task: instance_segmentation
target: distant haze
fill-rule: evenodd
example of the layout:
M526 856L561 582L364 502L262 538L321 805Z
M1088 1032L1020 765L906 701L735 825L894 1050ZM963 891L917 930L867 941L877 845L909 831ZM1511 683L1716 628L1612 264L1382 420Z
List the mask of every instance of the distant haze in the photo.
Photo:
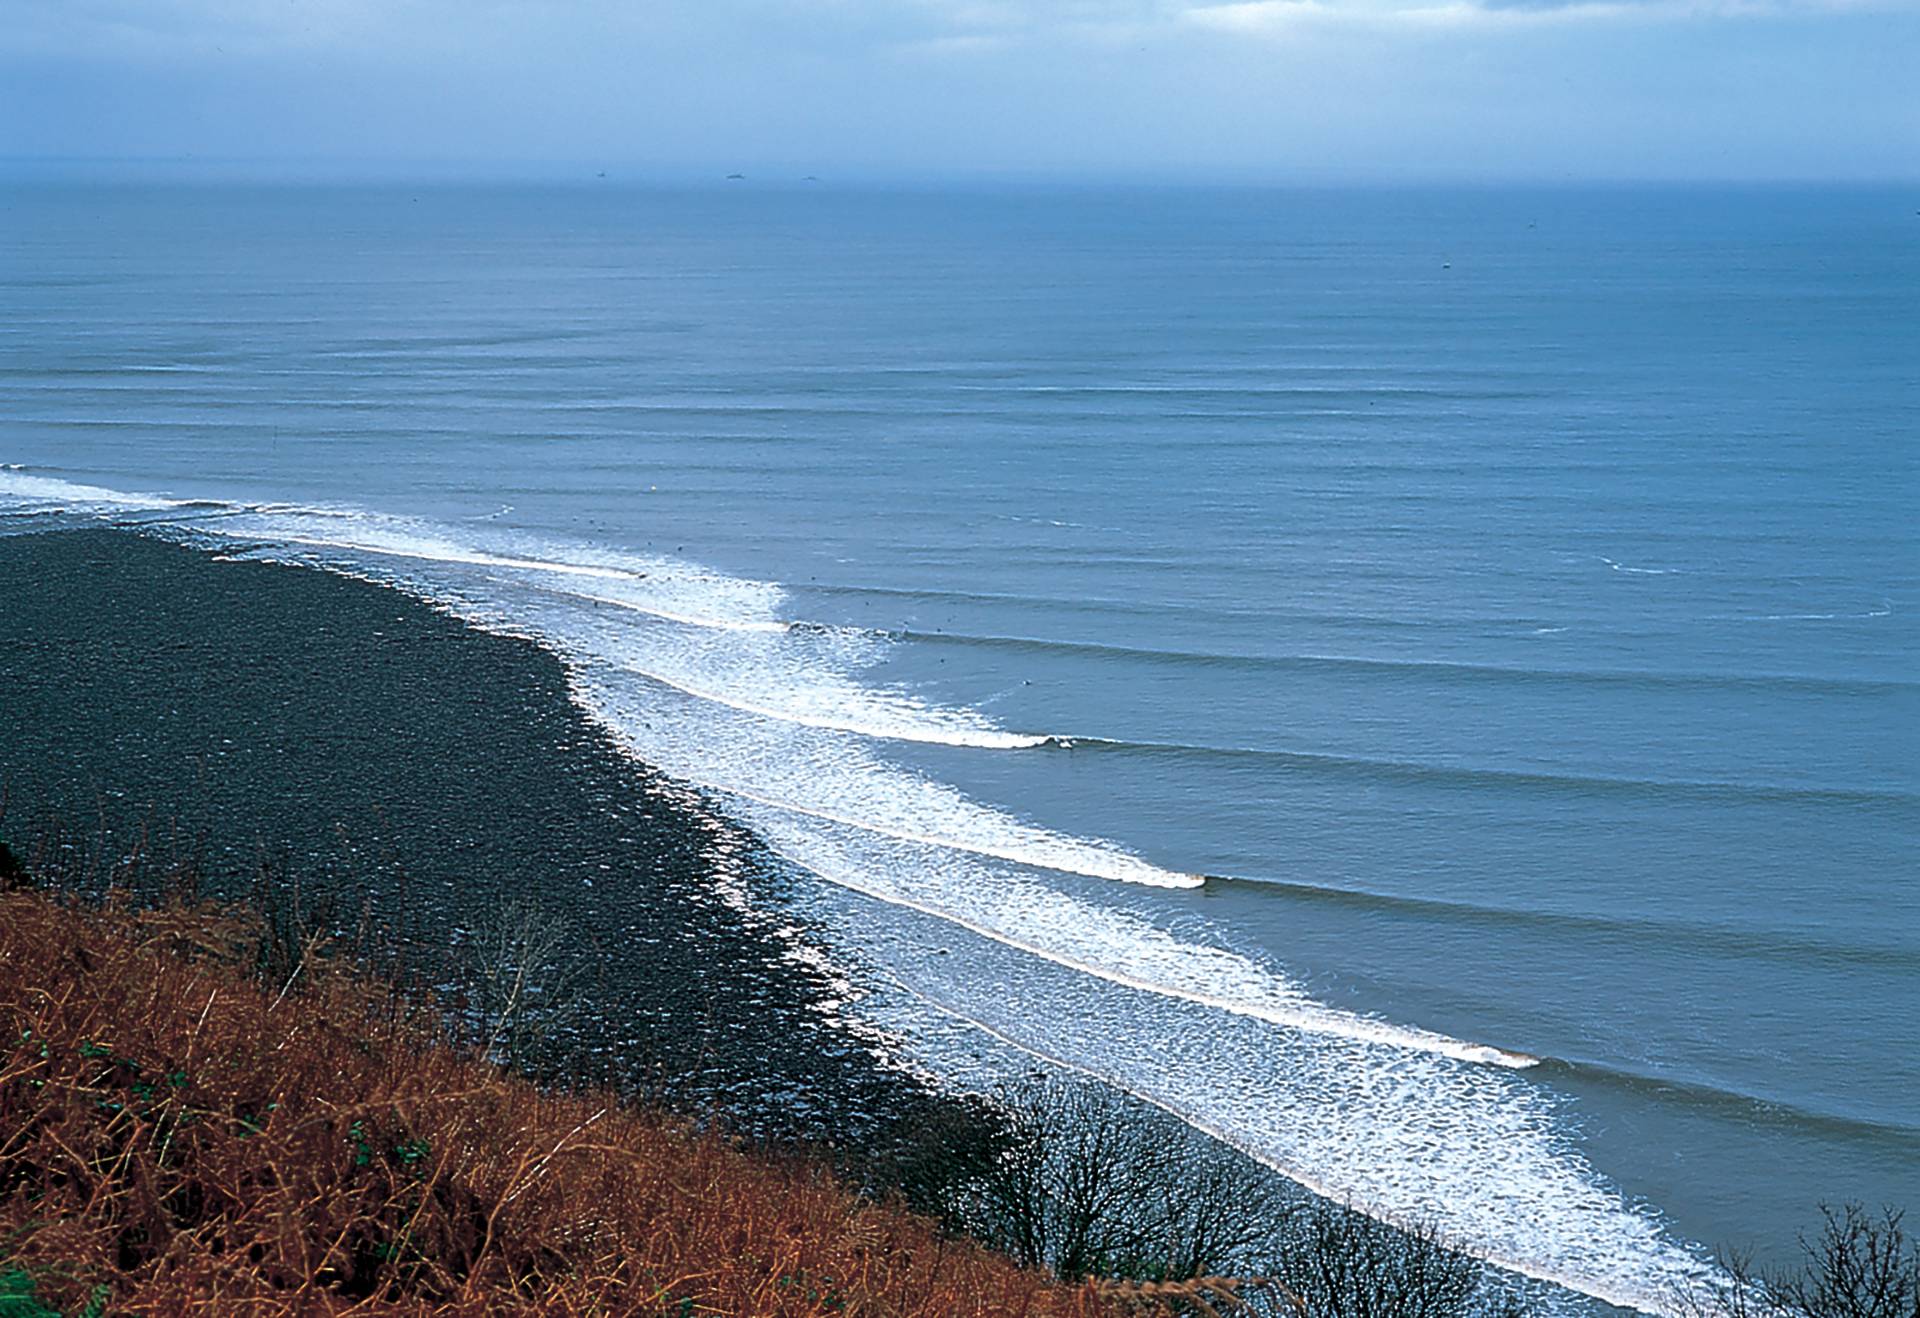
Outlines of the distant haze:
M241 172L515 172L799 179L1043 176L1082 179L1914 179L1920 170L1920 0L877 0L0 0L0 152L15 169L59 161L161 161Z

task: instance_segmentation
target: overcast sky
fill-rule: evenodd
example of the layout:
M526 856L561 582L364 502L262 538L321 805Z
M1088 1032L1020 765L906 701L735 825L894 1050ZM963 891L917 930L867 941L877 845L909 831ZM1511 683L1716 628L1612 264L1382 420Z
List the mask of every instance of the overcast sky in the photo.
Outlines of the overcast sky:
M0 0L0 156L187 159L271 170L610 171L612 177L748 172L752 178L1025 175L1083 178L1920 178L1920 0Z

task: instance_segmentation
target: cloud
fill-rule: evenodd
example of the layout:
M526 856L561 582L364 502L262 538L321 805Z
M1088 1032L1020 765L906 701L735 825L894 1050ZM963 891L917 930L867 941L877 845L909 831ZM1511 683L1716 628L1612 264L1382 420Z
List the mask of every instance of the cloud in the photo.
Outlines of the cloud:
M1441 3L1395 3L1391 0L1231 0L1186 8L1179 17L1200 28L1245 35L1278 35L1310 27L1346 27L1421 31L1526 29L1608 23L1662 23L1730 19L1759 20L1913 9L1912 0L1445 0Z
M1228 3L1204 5L1185 10L1183 19L1202 28L1247 35L1274 35L1314 26L1334 26L1440 30L1470 27L1514 27L1587 22L1641 15L1653 6L1592 0L1544 7L1501 6L1458 0L1449 3L1401 5L1333 2L1329 0L1232 0Z
M1506 177L1913 177L1920 123L1905 53L1920 34L1920 0L0 0L1 157L473 162L560 168L588 160L668 172L756 171L909 177L986 174L1255 178L1336 175Z
M274 49L350 44L376 38L392 25L388 11L405 6L382 6L375 0L278 0L176 0L17 0L0 6L0 21L6 21L13 49L69 50L100 55L167 56L206 51L245 53Z
M685 41L690 35L735 49L977 56L1018 46L1177 41L1184 34L1214 32L1237 36L1286 33L1309 27L1416 31L1507 30L1613 22L1661 22L1920 9L1920 0L1201 0L765 0L256 0L0 0L0 16L12 50L126 58L266 54L297 50L389 60L419 53L537 50L570 40L593 44Z
M945 57L976 57L1005 50L1018 39L1010 35L994 33L965 33L910 40L899 44L897 48L899 53L912 56Z

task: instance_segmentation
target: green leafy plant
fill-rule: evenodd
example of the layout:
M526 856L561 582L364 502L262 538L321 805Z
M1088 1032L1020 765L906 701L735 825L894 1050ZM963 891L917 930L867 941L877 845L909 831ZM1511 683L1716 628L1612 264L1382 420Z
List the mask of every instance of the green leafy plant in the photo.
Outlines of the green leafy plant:
M66 1318L59 1311L46 1304L40 1297L36 1278L23 1268L13 1267L0 1267L0 1318ZM102 1318L112 1291L102 1284L94 1289L86 1305L75 1313L74 1318Z
M0 1270L0 1318L62 1318L58 1311L48 1307L39 1298L36 1280L25 1270L13 1267Z

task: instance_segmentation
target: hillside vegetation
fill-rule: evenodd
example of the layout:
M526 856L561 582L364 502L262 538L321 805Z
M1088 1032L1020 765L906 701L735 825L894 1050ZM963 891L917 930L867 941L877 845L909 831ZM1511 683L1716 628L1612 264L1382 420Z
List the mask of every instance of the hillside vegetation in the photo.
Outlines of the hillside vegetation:
M14 1313L480 1315L484 1313L726 1315L1096 1315L1113 1304L941 1232L929 1219L857 1196L815 1165L737 1149L716 1135L596 1093L553 1093L443 1043L430 1019L372 983L313 956L277 985L255 972L264 932L253 917L212 905L84 908L18 890L0 899L0 1311Z
M98 902L67 886L44 892L0 842L0 1318L106 1318L110 1315L651 1315L1089 1318L1150 1313L1215 1318L1520 1318L1526 1301L1432 1230L1398 1231L1326 1202L1278 1197L1270 1180L1169 1118L1155 1123L1089 1089L1042 1079L1001 1092L991 1106L998 1137L980 1142L980 1108L925 1127L921 1159L891 1164L892 1188L796 1150L729 1140L719 1128L594 1087L535 1081L501 1063L502 1016L469 1014L326 951L326 937L272 909L198 901L188 881L168 900L109 884ZM1920 1253L1896 1209L1828 1210L1799 1267L1770 1272L1729 1256L1717 1280L1667 1306L1692 1318L1920 1318Z

